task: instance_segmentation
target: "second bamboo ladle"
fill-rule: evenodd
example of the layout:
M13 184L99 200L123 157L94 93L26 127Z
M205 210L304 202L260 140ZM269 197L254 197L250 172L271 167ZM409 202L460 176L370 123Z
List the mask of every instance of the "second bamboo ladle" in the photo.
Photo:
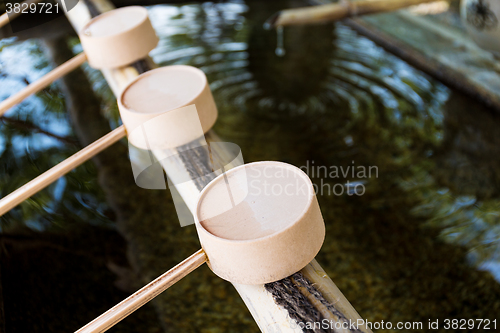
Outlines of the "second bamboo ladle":
M144 73L128 84L119 97L118 101L121 117L124 124L21 187L0 200L0 216L8 211L106 148L128 135L129 141L137 147L150 150L157 149L174 148L187 143L204 135L213 125L217 117L217 110L205 74L195 67L178 65L159 68Z

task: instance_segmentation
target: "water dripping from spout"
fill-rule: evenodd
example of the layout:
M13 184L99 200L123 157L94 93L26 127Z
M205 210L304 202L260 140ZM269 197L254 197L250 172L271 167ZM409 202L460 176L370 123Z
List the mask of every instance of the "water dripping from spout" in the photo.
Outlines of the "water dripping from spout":
M283 57L286 53L284 46L284 33L283 26L279 26L276 28L277 34L277 46L275 50L275 54L280 57Z

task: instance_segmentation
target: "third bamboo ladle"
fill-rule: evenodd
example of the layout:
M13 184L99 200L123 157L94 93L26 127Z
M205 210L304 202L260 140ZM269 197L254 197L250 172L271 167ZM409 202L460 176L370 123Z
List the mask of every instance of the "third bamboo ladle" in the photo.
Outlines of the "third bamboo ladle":
M108 68L116 68L127 65L147 56L150 51L157 45L158 39L152 26L145 8L137 6L119 8L96 17L87 24L80 33L80 39L84 51L48 73L12 96L0 102L0 116L12 107L21 102L29 96L37 92L78 67L88 60L90 66L97 69Z

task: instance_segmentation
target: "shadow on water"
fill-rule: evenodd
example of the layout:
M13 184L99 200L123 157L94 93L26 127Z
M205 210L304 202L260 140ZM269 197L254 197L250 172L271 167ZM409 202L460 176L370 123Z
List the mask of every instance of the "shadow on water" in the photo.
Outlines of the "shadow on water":
M262 23L277 10L300 2L235 1L181 6L159 5L150 7L150 16L160 38L160 44L151 55L160 65L187 64L201 68L207 74L220 114L215 131L226 140L241 146L245 161L280 160L302 167L313 178L327 226L327 238L318 260L361 314L371 321L422 321L451 318L495 318L500 310L500 277L500 180L498 174L500 161L498 128L500 117L408 65L342 24L285 28L284 33L284 57L276 56L277 33L263 30ZM1 127L0 145L2 174L0 192L4 195L78 149L71 128L64 114L64 100L57 88L52 86L10 112ZM98 171L89 164L70 174L2 220L2 230L8 230L15 224L41 230L63 229L76 222L105 226L112 225L114 218L95 179ZM23 86L12 53L29 60L28 81L47 70L48 66L36 41L3 40L0 61L3 77L0 83L2 99ZM88 69L95 87L104 98L104 108L116 117L116 110L101 76ZM206 324L189 317L184 324L197 331L209 325L216 331L220 324ZM54 133L57 137L26 130L26 123L39 125L43 131ZM180 302L176 308L168 311L171 316L187 317ZM225 295L212 300L229 306L225 290L218 286L217 292ZM18 118L25 128L15 125ZM180 297L180 291L169 296Z

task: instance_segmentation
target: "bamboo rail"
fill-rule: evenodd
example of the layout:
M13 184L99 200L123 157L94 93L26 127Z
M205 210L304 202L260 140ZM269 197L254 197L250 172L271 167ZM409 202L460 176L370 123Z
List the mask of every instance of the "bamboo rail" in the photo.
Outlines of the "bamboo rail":
M269 18L265 25L269 28L281 26L311 24L341 20L346 18L360 16L370 14L388 12L424 3L436 2L438 0L371 0L349 1L343 0L337 3L321 5L301 8L287 9L278 12Z

